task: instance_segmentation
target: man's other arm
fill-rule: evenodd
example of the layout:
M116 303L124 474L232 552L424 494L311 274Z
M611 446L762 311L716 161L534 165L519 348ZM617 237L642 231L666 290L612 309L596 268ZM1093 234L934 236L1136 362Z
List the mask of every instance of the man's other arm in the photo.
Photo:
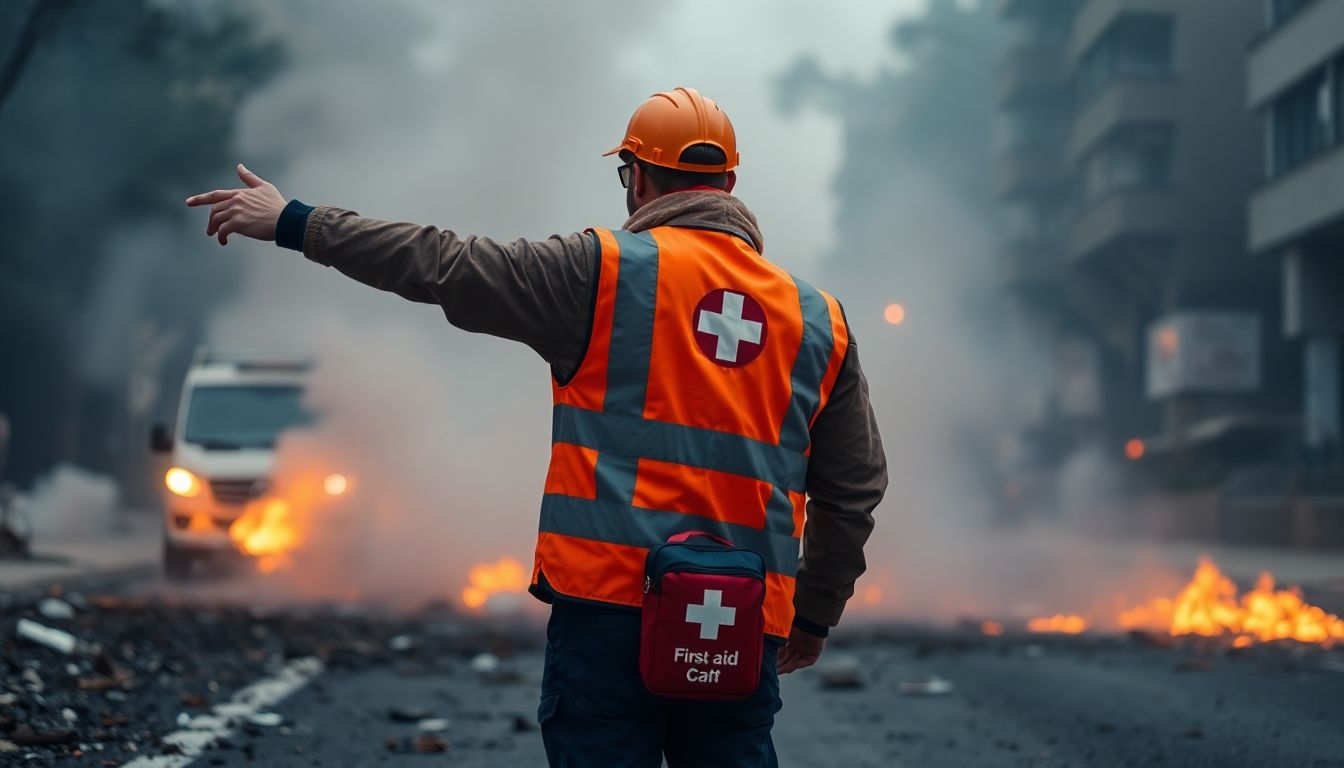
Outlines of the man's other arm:
M811 428L812 449L806 483L809 500L803 536L803 556L796 583L795 608L802 625L837 626L847 600L853 595L855 581L867 569L863 549L874 525L873 511L883 497L888 481L886 461L864 374L859 363L858 346L851 333L849 349L829 400Z

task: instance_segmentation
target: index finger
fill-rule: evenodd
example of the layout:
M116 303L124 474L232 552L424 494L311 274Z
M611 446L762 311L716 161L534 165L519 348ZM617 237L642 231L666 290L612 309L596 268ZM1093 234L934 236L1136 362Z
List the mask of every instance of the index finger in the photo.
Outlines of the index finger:
M192 196L186 199L186 205L192 207L203 205L210 205L230 199L240 193L242 190L235 189L233 190L215 190L210 192Z

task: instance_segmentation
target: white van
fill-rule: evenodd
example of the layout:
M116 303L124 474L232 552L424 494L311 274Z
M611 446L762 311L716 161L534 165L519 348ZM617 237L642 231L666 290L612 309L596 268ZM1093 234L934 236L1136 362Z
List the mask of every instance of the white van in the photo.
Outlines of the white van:
M228 533L231 525L243 514L248 503L265 497L270 492L276 440L283 431L310 423L314 417L301 405L309 363L296 358L203 350L198 353L185 379L174 428L156 424L151 433L151 449L170 458L163 477L164 525L163 563L166 577L176 580L191 577L195 562L206 557L241 552Z

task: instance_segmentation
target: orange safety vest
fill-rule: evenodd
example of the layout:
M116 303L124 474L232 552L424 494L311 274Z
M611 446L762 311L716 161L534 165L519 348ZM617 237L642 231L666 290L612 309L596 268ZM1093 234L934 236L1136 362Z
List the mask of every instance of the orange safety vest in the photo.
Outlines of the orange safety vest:
M560 596L634 607L643 603L645 554L673 534L694 529L715 533L762 555L766 568L765 632L786 638L793 620L793 596L805 515L805 483L812 424L827 402L848 346L848 329L837 301L767 261L741 238L723 232L660 226L641 233L592 229L601 260L589 346L577 371L568 383L554 382L552 456L546 480L532 582L534 595L547 599L541 580Z

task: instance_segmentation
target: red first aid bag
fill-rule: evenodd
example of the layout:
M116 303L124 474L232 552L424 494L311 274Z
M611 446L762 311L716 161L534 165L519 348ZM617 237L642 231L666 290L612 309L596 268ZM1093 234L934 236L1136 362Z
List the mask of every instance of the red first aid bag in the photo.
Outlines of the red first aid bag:
M759 680L763 649L764 563L758 553L733 547L729 541L695 530L675 536L649 552L646 562L645 594L643 598L640 656L641 675L647 688L652 694L683 699L730 699L744 697L756 691Z

